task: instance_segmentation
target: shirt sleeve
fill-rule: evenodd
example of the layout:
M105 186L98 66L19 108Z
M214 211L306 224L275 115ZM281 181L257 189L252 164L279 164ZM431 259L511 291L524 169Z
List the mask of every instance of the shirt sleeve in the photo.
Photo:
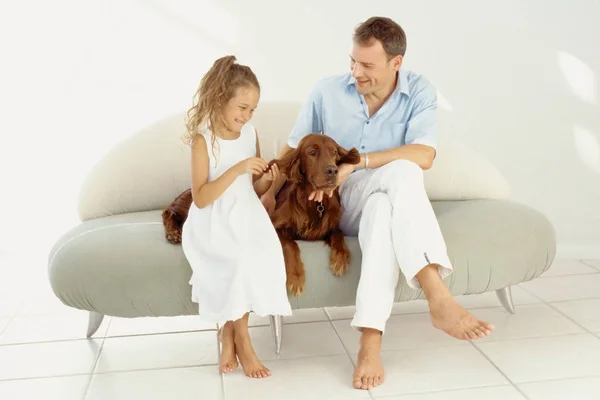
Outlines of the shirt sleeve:
M296 148L303 137L311 133L318 133L323 131L322 106L322 94L321 85L317 84L309 95L302 107L296 121L291 133L288 138L288 145L292 148Z
M436 149L437 143L437 119L436 115L437 111L437 91L435 87L428 82L424 82L421 88L419 88L415 96L415 103L413 112L407 124L405 140L405 144L420 144L430 146Z

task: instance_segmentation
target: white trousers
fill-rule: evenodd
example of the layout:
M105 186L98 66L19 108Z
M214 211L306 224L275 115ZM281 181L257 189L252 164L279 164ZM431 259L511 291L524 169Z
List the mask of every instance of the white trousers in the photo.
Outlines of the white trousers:
M411 288L419 289L420 285L415 277L422 268L429 264L439 264L438 272L443 279L452 272L452 266L448 257L445 242L432 207L425 190L422 169L415 163L405 160L397 160L376 169L356 171L339 187L343 209L341 227L346 236L358 236L362 257L361 273L356 298L356 313L350 325L358 329L371 328L384 332L385 325L391 313L400 270Z

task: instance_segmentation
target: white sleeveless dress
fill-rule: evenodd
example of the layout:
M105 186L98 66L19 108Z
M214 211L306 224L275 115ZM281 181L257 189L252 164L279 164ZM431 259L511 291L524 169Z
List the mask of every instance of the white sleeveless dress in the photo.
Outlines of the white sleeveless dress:
M292 315L286 288L286 275L282 247L268 214L254 190L250 172L241 175L211 204L201 210L193 202L182 230L182 248L193 272L190 282L192 289L192 301L198 303L200 316L203 321L223 324L227 321L239 319L247 312L253 312L260 316L273 315ZM210 163L208 181L214 181L232 166L245 159L256 156L256 132L250 124L245 124L238 139L228 141L218 137L213 156L210 131L204 134Z

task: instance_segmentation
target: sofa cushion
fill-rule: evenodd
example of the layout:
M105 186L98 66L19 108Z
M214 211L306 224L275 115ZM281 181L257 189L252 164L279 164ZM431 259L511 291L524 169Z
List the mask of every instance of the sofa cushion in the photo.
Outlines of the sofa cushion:
M49 276L51 285L58 298L71 307L122 317L192 315L198 312L197 304L191 302L191 289L189 285L191 270L180 245L173 245L165 241L159 211L151 211L105 217L81 223L63 236L55 245L49 256ZM448 247L448 253L455 270L447 279L448 286L454 295L472 294L499 289L538 277L550 266L555 254L555 233L548 219L538 212L526 206L503 200L433 201L433 206ZM347 237L346 241L351 253L351 264L347 273L342 277L334 277L328 268L329 250L322 242L298 242L306 269L306 293L300 297L290 297L293 309L304 308L353 305L360 274L361 254L357 237ZM396 294L396 302L422 297L422 292L409 288L401 275Z
M80 192L78 208L80 220L85 220L123 213L161 209L165 207L178 195L190 186L190 149L180 140L185 131L184 114L177 114L156 123L115 146L89 173ZM461 145L453 138L441 134L437 157L433 167L425 173L426 190L431 200L496 199L508 199L509 189L507 182L493 165L468 147ZM285 143L297 116L300 105L293 103L260 104L251 123L257 129L263 158L269 160L276 157Z

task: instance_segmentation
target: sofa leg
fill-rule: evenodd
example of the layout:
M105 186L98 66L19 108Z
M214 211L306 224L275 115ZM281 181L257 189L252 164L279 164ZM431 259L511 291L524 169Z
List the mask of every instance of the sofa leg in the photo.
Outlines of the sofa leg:
M505 288L497 290L496 291L497 296L499 300L502 305L509 313L514 314L515 310L512 297L511 287L505 287Z
M283 316L277 315L270 315L270 322L275 345L276 354L280 354L282 339Z
M99 328L103 320L104 316L104 315L94 311L90 311L89 314L88 326L87 333L87 338L90 338Z

